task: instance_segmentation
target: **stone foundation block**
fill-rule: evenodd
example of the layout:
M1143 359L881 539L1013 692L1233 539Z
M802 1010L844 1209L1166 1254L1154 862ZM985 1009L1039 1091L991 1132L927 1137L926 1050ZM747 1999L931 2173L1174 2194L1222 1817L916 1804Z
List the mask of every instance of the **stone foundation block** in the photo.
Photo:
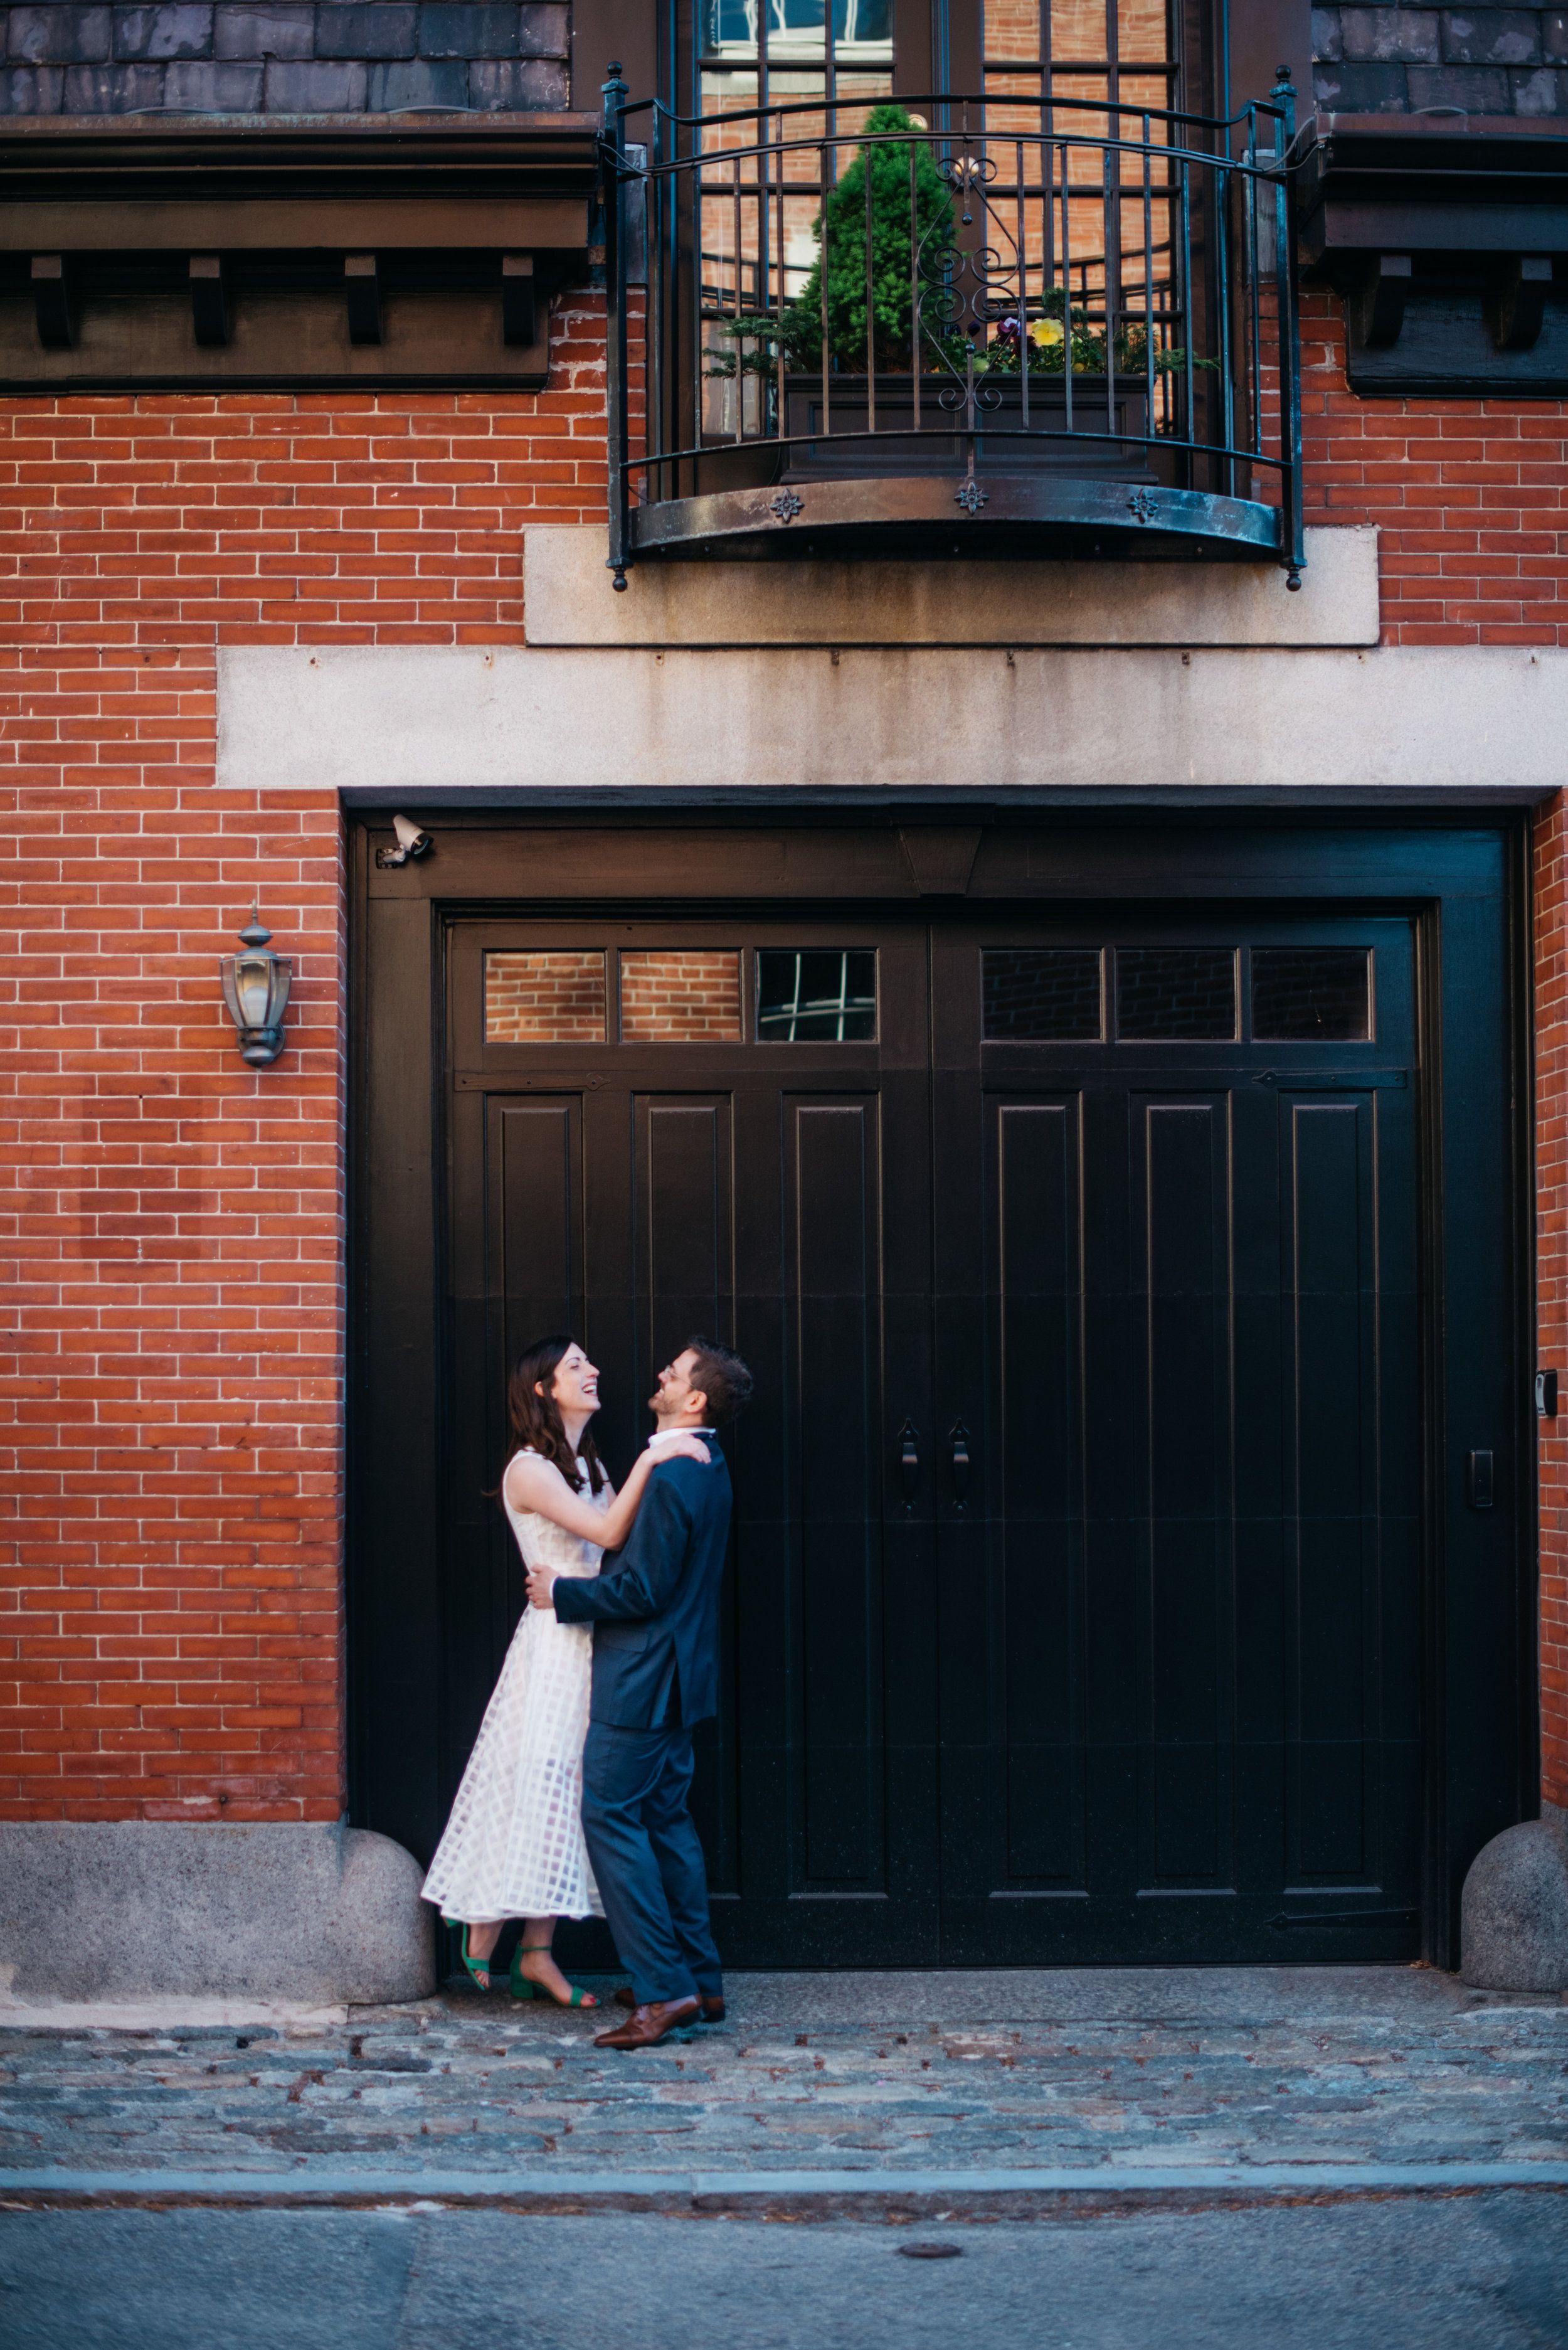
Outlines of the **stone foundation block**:
M1568 1817L1549 1805L1541 1819L1512 1826L1487 1843L1472 1865L1463 1887L1461 1920L1461 1975L1466 1983L1483 1989L1555 1992L1568 1990Z
M332 1824L0 1823L0 2002L240 1996L312 2005L404 2001L426 1995L434 1988L434 1911L419 1898L423 1871L410 1854L388 1837Z

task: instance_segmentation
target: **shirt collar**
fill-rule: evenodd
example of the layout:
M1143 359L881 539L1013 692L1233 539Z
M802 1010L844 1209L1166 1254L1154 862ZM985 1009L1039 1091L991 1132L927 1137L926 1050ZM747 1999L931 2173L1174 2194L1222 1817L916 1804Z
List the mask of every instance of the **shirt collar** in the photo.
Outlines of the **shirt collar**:
M683 1428L658 1430L647 1440L650 1448L684 1435L694 1435L705 1438L716 1436L717 1431L710 1428L692 1429Z

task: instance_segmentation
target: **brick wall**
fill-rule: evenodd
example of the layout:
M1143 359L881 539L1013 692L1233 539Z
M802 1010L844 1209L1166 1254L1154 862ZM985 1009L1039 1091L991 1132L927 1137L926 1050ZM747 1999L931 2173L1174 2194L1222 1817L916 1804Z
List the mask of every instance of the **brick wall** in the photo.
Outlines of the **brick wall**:
M607 1035L607 988L603 950L544 952L504 951L485 956L484 992L485 1040L489 1043L605 1041Z
M1379 525L1382 634L1386 644L1568 645L1568 608L1563 556L1568 548L1568 403L1556 400L1358 397L1346 388L1343 307L1326 288L1314 288L1303 301L1302 342L1305 516L1308 523Z
M0 629L4 948L0 962L0 1225L7 1289L0 1458L0 1812L11 1816L332 1818L341 1810L342 865L334 798L214 790L214 652L223 643L517 641L522 627L520 525L533 513L575 522L604 512L602 312L587 296L552 324L553 389L540 395L88 398L0 403L0 524L11 581ZM285 1055L259 1074L239 1062L215 970L254 895L296 975Z
M619 958L620 1029L622 1039L662 1043L735 1041L742 1036L739 953L670 951L622 953Z
M220 795L213 788L214 653L225 642L515 643L522 630L521 525L603 514L602 312L587 295L562 307L552 324L552 389L544 394L36 400L0 406L1 523L17 588L3 617L4 819L15 853L0 872L9 937L0 976L8 1307L0 1508L7 1512L0 1603L0 1810L14 1815L333 1817L340 1807L341 869L336 807L327 796ZM1565 429L1556 402L1356 400L1345 390L1339 306L1314 290L1304 310L1309 519L1381 524L1387 642L1558 643L1565 615L1556 579ZM1561 814L1542 830L1541 1069L1542 1357L1563 1361ZM244 1069L223 1013L214 971L254 892L297 976L288 1051L271 1071ZM1547 1786L1568 1803L1563 1463L1568 1451L1549 1430L1543 1460L1543 1687L1548 1696ZM731 1033L738 1004L729 966L627 972L632 1017L666 1036Z

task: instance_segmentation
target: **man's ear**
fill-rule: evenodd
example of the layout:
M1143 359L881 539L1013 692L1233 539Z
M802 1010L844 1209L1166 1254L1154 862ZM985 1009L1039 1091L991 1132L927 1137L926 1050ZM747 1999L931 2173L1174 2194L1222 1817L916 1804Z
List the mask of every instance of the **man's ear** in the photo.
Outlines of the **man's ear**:
M693 1388L689 1393L689 1402L701 1404L702 1417L706 1419L708 1415L708 1399L705 1391Z

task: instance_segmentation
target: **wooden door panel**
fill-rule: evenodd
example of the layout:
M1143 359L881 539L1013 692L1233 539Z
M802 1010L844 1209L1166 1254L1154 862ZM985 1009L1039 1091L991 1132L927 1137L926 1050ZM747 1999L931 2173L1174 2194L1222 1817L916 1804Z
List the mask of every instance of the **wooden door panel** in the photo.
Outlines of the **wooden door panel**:
M886 1891L888 1877L882 1794L880 1492L874 1490L880 1420L876 1285L877 1170L873 1103L794 1099L785 1104L788 1224L785 1248L797 1440L794 1512L800 1699L798 1797L804 1833L796 1836L793 1891Z
M705 1846L720 1944L732 1961L765 1965L930 1962L936 1949L934 1665L929 1481L911 1517L888 1476L895 1427L885 1379L894 1365L899 1411L929 1422L929 1182L925 933L878 936L877 1037L829 1052L818 1041L786 1049L747 1034L713 1042L615 1041L626 953L672 945L670 931L621 924L602 932L609 1015L602 1047L484 1044L477 1091L459 1073L453 1102L454 1272L479 1180L486 1201L486 1247L456 1284L483 1307L487 1343L452 1368L464 1421L485 1431L492 1461L455 1425L450 1441L455 1484L474 1452L473 1492L499 1474L505 1368L523 1343L552 1326L574 1328L602 1369L606 1404L596 1430L606 1460L623 1467L647 1433L644 1401L661 1366L698 1332L738 1346L757 1379L752 1408L725 1440L737 1497L723 1603L721 1718L700 1730L692 1809ZM524 1597L509 1537L480 1498L447 1587L448 1652L464 1696L450 1715L449 1769L459 1772ZM458 937L453 1002L477 1035L484 951L598 951L599 932L579 920L565 925L487 923ZM737 951L737 931L687 922L674 935L676 951ZM562 1953L582 1966L608 1959L601 1929L566 1929ZM742 943L745 1003L755 1003L755 948ZM474 1309L457 1301L452 1330L470 1331ZM811 947L807 925L790 924L783 942Z
M1420 1821L1417 1706L1420 1641L1413 1000L1408 927L1377 920L1378 1026L1359 1055L1379 1073L1362 1086L1321 1046L1175 1045L1158 1081L1147 1045L1027 1048L1010 998L1006 1041L987 1058L974 970L988 935L1016 949L1018 931L969 933L936 951L939 1076L952 1137L938 1161L937 1264L964 1263L943 1232L977 1223L986 1235L978 1453L996 1464L983 1482L983 1563L940 1513L944 1590L960 1595L943 1636L943 1953L950 1962L1397 1954L1412 1938ZM1227 942L1293 937L1259 919ZM964 1315L939 1290L938 1323L961 1328ZM951 1349L939 1367L939 1419L946 1412ZM973 1023L967 1095L961 1022Z
M732 1102L726 1093L706 1097L641 1093L629 1097L634 1139L632 1216L636 1341L630 1398L638 1439L649 1427L643 1405L659 1373L696 1335L726 1339L733 1328L733 1191ZM711 1892L722 1901L737 1898L741 1879L735 1687L734 1530L722 1597L721 1716L699 1729L691 1806L707 1855Z
M1142 1500L1139 1547L1141 1601L1137 1621L1142 1830L1138 1857L1138 1889L1161 1893L1180 1886L1212 1888L1231 1884L1231 1565L1228 1494L1231 1440L1229 1131L1225 1100L1133 1099L1135 1281L1141 1311L1135 1486Z
M1081 1504L1082 1408L1078 1099L999 1106L990 1138L996 1162L995 1270L1001 1380L998 1398L1002 1571L995 1594L1002 1621L992 1633L1003 1671L999 1716L1005 1742L1005 1873L1010 1884L1081 1890L1085 1881L1084 1645L1085 1631Z

